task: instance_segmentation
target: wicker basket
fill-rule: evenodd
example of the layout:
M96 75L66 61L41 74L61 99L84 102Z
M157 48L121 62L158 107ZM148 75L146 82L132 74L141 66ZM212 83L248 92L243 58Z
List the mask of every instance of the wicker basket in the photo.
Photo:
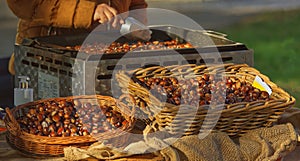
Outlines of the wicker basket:
M211 129L225 132L232 136L237 136L242 134L249 130L261 127L268 127L278 120L278 119L284 111L295 103L295 99L271 81L265 76L255 69L245 64L238 65L230 64L221 65L207 66L203 65L199 66L193 65L172 66L162 67L157 66L141 69L143 68L128 72L120 71L116 76L123 93L127 93L132 96L134 103L145 102L148 106L141 108L156 125L158 130L166 130L173 134L180 134L187 135L198 134L200 132L210 131ZM262 100L250 102L244 102L232 104L218 105L213 106L205 105L201 106L197 109L188 105L182 105L178 106L168 103L164 103L151 94L148 89L135 82L135 78L156 77L194 77L205 73L213 74L220 73L232 76L250 83L252 83L256 76L260 76L272 89L271 100L265 101Z
M10 110L8 108L6 109L7 115L5 118L5 123L8 130L7 133L7 142L14 148L26 155L30 155L32 157L42 158L45 157L54 157L62 155L64 153L63 149L70 146L79 147L85 149L90 145L95 142L104 140L116 137L122 135L127 132L131 130L134 124L134 120L131 116L131 112L127 106L123 103L113 98L108 96L94 95L88 96L76 96L46 99L32 102L20 105ZM122 128L104 132L92 135L84 136L60 137L53 137L41 136L30 134L24 131L16 120L17 117L21 116L28 107L31 107L40 103L50 101L72 100L77 99L83 103L88 102L94 104L111 106L113 110L120 112L124 118L128 121L128 124L123 125Z

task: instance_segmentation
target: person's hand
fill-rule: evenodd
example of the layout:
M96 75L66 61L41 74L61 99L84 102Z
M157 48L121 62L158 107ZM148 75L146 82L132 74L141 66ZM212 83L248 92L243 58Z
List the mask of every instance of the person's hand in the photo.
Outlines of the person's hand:
M117 13L118 15L117 10L104 3L102 3L97 6L94 13L93 20L103 24L104 23L108 23L106 22L112 23L112 27L116 27L120 24L124 24L124 20L119 16L118 17Z

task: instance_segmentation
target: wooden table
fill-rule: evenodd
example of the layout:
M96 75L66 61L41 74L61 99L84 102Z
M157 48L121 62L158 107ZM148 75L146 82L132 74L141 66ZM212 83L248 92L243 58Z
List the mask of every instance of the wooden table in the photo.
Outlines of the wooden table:
M41 159L37 159L29 157L24 155L18 151L11 148L7 142L6 143L5 133L1 133L0 136L0 161L40 161ZM162 156L158 156L153 154L149 154L145 155L138 155L126 158L118 159L114 160L117 161L149 161L147 160L156 161L162 161L164 160ZM96 161L98 160L93 158L89 158L84 161ZM57 160L64 160L61 158L57 158ZM43 160L47 161L51 159L42 159Z

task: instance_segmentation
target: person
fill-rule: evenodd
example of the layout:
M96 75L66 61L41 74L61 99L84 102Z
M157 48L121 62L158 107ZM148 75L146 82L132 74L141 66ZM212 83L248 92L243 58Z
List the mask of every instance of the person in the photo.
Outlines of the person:
M19 18L17 33L15 44L21 44L24 38L29 38L53 35L71 34L91 31L96 26L100 23L105 23L110 22L112 27L116 27L120 24L124 23L124 18L116 15L132 10L146 8L147 4L145 0L45 0L7 0L7 3L12 12ZM9 72L13 75L15 74L14 67L14 54L12 54L9 63ZM143 17L142 13L139 18ZM144 18L142 22L146 21Z

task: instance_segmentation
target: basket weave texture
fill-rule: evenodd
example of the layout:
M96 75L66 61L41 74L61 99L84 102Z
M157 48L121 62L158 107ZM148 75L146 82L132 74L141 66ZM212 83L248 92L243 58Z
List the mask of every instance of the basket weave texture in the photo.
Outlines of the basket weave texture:
M123 93L131 95L133 102L138 105L140 102L144 102L146 106L140 107L154 123L157 130L165 130L173 134L193 135L202 132L207 132L216 130L224 132L231 136L238 136L243 134L249 130L261 127L268 127L278 120L283 112L295 103L295 99L282 89L280 88L267 77L254 68L244 64L234 64L214 65L210 66L202 65L198 66L189 64L190 65L179 65L163 67L157 66L145 68L140 68L129 72L121 71L116 75L117 80L121 88ZM135 80L142 78L159 77L157 78L168 77L172 77L191 78L205 74L221 74L227 76L234 77L252 84L256 76L260 77L272 88L271 100L261 100L249 102L242 102L231 104L201 105L197 108L184 104L178 105L162 102L160 100L150 93L148 89L144 87Z
M128 108L125 104L113 98L108 96L94 95L87 95L83 96L75 96L55 98L45 99L32 102L20 105L12 109L6 109L7 115L4 120L7 128L7 142L14 148L18 150L24 154L39 158L48 157L54 157L63 155L64 153L63 149L70 146L77 147L85 149L89 147L93 143L116 137L122 135L131 130L134 124L134 120L131 116L130 110ZM121 113L124 118L129 122L120 128L96 134L84 136L56 137L39 136L25 132L20 126L16 119L25 113L26 109L31 108L40 103L52 101L58 101L63 100L70 101L74 99L79 100L83 103L88 102L97 105L101 106L105 105L112 108L113 110Z

